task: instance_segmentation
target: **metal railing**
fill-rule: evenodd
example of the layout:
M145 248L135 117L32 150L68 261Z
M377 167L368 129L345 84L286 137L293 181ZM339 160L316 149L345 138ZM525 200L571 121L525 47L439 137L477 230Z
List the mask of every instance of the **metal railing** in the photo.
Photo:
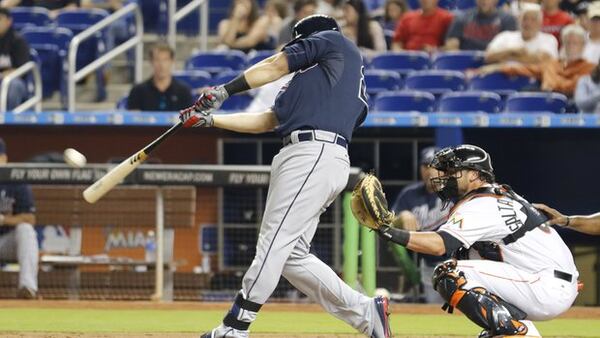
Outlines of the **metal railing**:
M167 35L168 44L174 49L176 49L176 36L177 24L178 22L197 8L199 13L199 46L202 51L207 51L208 27L208 22L209 0L193 0L179 10L176 9L176 0L168 0L168 30Z
M139 83L142 79L143 55L143 24L142 13L137 3L130 3L124 7L75 36L72 40L69 46L68 57L68 76L67 80L68 88L68 112L75 112L75 87L76 83L92 72L99 68L113 59L120 54L134 47L135 47L135 61L134 82ZM116 21L131 13L135 14L136 35L112 49L102 56L84 67L76 72L76 57L80 44L87 39Z
M13 112L20 113L32 108L33 106L36 112L41 112L42 90L42 85L40 71L34 61L29 61L7 75L2 79L0 89L0 112L3 113L7 112L8 94L10 84L17 78L21 77L28 72L32 72L34 83L34 96L12 109Z

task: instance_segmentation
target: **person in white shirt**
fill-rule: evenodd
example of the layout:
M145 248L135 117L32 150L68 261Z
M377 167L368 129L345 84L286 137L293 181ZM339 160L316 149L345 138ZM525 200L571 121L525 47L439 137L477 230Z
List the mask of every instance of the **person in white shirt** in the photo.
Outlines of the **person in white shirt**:
M588 9L587 15L589 19L589 34L587 42L583 53L583 57L588 61L592 63L598 63L600 56L600 2L596 1L589 4Z
M451 252L455 258L438 265L433 274L433 286L447 302L444 307L451 312L453 308L457 308L476 324L484 329L479 338L515 336L540 337L539 333L531 321L552 319L569 309L578 294L577 287L578 272L571 252L554 229L546 225L549 218L507 186L496 184L490 156L485 150L473 145L461 145L443 149L436 153L430 165L438 171L431 181L439 197L447 203L455 201L448 220L436 231L414 232L383 226L378 232L382 238L392 241L416 252L438 255Z
M541 8L538 4L528 3L523 3L519 20L520 31L504 31L495 36L489 44L485 53L485 59L486 63L497 63L509 61L514 61L522 63L536 63L547 58L558 58L558 42L555 37L550 34L541 32L542 23L543 17Z

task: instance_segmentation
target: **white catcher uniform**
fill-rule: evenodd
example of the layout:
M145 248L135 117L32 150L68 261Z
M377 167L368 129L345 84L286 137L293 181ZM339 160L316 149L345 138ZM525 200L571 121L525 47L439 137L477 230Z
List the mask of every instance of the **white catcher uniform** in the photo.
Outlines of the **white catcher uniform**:
M479 194L455 206L446 224L442 225L438 231L445 232L461 242L465 248L469 249L469 260L458 260L457 270L463 272L467 281L465 289L482 287L495 294L527 313L527 320L549 320L563 313L571 306L577 295L577 281L578 273L571 252L553 228L548 226L540 226L524 233L520 236L527 218L523 204L518 200L499 195ZM498 244L497 249L489 252L501 261L482 259L478 251L472 247L476 242L490 241Z

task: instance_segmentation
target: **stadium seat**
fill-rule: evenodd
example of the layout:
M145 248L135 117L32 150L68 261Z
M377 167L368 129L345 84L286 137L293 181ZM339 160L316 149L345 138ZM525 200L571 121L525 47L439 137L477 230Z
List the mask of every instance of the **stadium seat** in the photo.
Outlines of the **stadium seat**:
M247 94L237 94L230 97L224 101L220 109L224 111L240 111L245 109L249 106L253 99L253 97Z
M224 84L232 80L237 77L240 73L240 71L225 71L220 73L213 77L212 84L215 85L219 85Z
M190 88L195 89L204 87L212 85L212 79L210 73L200 70L184 70L182 71L176 71L173 73L173 77L178 80L188 85Z
M44 98L48 98L57 90L63 90L65 86L64 70L63 66L67 53L69 44L74 35L70 30L63 28L36 27L28 26L22 32L23 37L27 40L31 48L35 49L38 54L41 61L41 72L43 92Z
M481 76L475 76L470 81L470 89L477 90L493 91L502 95L506 95L518 91L537 89L537 83L535 79L523 76L508 76L502 73L498 72L496 73L492 73Z
M466 85L463 73L458 71L438 70L424 70L422 71L416 71L409 74L405 80L405 88L407 89L428 91L437 95L450 91L461 91L465 89Z
M483 66L484 62L484 52L478 51L455 51L451 52L444 52L438 53L435 57L433 61L433 69L450 70L454 70L463 71L470 68L477 68Z
M246 64L246 54L240 51L230 50L231 51L209 52L202 52L192 55L186 62L186 69L198 69L207 71L214 74L230 70L242 70Z
M15 7L10 10L13 22L13 26L15 30L20 31L27 26L38 26L42 27L49 26L52 24L49 14L50 13L48 9L41 7Z
M247 66L251 66L275 54L275 51L269 50L263 50L261 51L254 51L248 54L248 57Z
M100 9L78 9L74 10L66 10L59 12L56 18L56 22L59 27L63 27L69 29L76 35L82 32L105 18L109 15L107 11ZM92 37L83 41L79 46L76 58L76 70L79 70L97 59L106 52L106 42L105 31L99 31ZM106 85L103 73L103 66L96 71L97 101L103 101L106 97Z
M373 69L369 69L365 71L365 81L368 95L376 95L383 91L392 91L401 89L403 84L400 76L397 72L386 70Z
M521 93L516 93L512 94L507 98L505 110L507 112L544 112L563 113L565 112L568 100L565 95L558 93L532 92L523 92Z
M381 111L390 112L408 112L412 111L425 112L432 112L435 104L435 96L431 93L420 91L390 91L380 93L375 100L373 108L375 112Z
M376 69L393 70L405 74L414 70L421 70L429 68L430 62L429 54L425 52L415 51L405 51L401 52L390 52L378 55L374 57L369 64L369 68Z
M501 96L493 92L477 91L468 91L464 92L453 92L444 94L440 100L438 107L438 111L443 112L477 112L496 113L500 111L501 101Z

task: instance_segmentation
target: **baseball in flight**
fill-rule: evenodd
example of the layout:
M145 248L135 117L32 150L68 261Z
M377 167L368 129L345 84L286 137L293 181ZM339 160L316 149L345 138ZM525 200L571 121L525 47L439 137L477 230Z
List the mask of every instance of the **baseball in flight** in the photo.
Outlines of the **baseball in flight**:
M74 148L68 148L64 150L63 157L64 161L70 166L74 168L81 168L85 166L87 162L87 160L85 156Z

